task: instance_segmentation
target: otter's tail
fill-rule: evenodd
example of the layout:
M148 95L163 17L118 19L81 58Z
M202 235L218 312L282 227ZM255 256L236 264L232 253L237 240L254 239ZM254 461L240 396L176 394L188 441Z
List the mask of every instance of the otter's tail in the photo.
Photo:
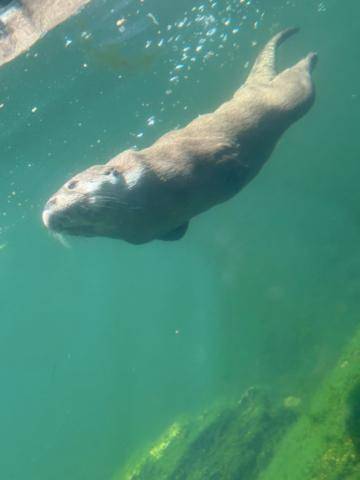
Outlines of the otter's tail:
M275 63L276 59L276 53L277 47L291 36L300 30L297 28L289 28L274 36L266 45L257 58L253 67L245 83L269 83L276 75Z

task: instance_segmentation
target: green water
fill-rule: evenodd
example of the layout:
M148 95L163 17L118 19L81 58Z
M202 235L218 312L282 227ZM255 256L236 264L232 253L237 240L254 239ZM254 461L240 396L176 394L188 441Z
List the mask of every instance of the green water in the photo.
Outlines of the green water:
M195 412L221 398L233 398L252 385L262 385L279 395L307 396L332 367L358 323L360 300L360 202L359 175L360 69L358 59L360 4L355 0L279 0L237 1L153 0L95 0L87 8L41 40L28 53L0 68L0 294L0 476L7 480L108 480L136 451L153 440L180 414ZM317 101L310 113L286 133L262 173L234 199L193 220L185 238L175 243L156 242L136 247L120 241L105 239L69 239L70 249L63 246L48 234L41 224L41 210L49 196L73 174L95 163L104 163L124 148L149 145L161 134L219 105L240 85L260 46L276 31L293 24L301 26L301 33L280 49L279 67L284 67L314 49L321 58L315 74ZM127 17L124 33L119 33L114 22ZM182 48L191 47L188 59L182 60Z

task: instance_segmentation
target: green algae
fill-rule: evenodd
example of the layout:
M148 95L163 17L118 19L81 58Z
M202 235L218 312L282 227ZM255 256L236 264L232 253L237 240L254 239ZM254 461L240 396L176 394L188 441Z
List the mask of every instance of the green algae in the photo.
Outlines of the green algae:
M260 475L259 480L355 480L360 478L360 330L359 330L340 359L337 365L314 396L307 411L283 439L273 459L266 470Z
M176 422L168 430L148 451L138 463L116 477L116 480L225 480L257 478L259 472L263 470L271 458L279 440L295 419L296 415L293 410L283 407L274 407L263 392L256 388L251 388L246 392L238 403L234 405L217 407L195 418Z
M194 418L180 420L171 425L158 441L147 450L140 459L114 478L116 480L359 480L360 476L360 329L334 369L305 407L300 398L288 396L278 405L273 405L261 389L250 388L237 404L217 407Z

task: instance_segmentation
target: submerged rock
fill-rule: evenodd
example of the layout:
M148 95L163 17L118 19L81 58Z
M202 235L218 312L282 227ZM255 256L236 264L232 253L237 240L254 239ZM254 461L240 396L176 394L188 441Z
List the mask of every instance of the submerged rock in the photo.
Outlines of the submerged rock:
M315 394L308 408L289 432L285 435L268 467L257 480L360 480L360 328L337 365Z
M194 419L175 423L165 433L149 450L137 464L128 468L118 476L116 480L248 480L256 479L258 475L268 464L279 441L296 418L294 413L282 407L274 407L261 390L253 388L247 391L238 404L215 409L205 413Z
M283 398L280 406L274 406L260 389L253 388L247 391L238 404L214 409L196 418L175 422L140 460L115 477L114 480L360 480L360 328L335 368L306 405L299 398L291 396Z

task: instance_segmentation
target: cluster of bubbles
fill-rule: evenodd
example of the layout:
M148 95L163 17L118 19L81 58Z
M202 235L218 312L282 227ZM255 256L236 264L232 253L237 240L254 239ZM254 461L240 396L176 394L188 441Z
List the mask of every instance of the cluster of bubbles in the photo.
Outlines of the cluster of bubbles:
M145 134L147 129L162 121L162 116L167 110L180 107L187 111L189 105L182 105L176 94L176 88L187 80L196 78L200 72L206 69L209 62L216 61L221 68L236 56L236 51L241 45L239 33L244 26L255 31L260 27L265 15L265 11L259 0L204 0L196 3L192 8L182 11L178 18L171 23L164 23L156 11L149 11L146 0L123 0L118 2L105 2L103 6L108 8L99 23L73 37L64 35L64 48L69 48L80 42L84 44L92 42L97 45L125 45L125 48L136 45L137 53L141 50L150 56L160 54L162 59L162 69L165 65L166 71L161 72L161 83L166 79L162 99L154 104L143 102L133 114L144 122L142 127L138 132L129 132L135 143L132 148L137 148L137 143ZM80 64L80 70L89 70L92 61L87 59ZM126 72L117 73L119 80L126 78ZM83 122L79 121L74 125L79 128L83 127ZM245 61L243 66L247 69L249 62ZM37 112L37 107L33 107L32 113ZM251 46L257 46L254 40ZM91 144L90 149L97 145ZM152 74L157 75L155 70ZM112 7L107 7L112 3Z
M165 43L174 45L173 50L174 55L170 59L169 83L177 84L182 78L186 79L194 63L199 62L205 64L219 56L226 43L231 41L234 48L240 48L235 38L241 28L248 19L248 11L253 2L226 2L225 8L223 3L219 5L217 1L210 1L207 6L202 4L185 13L183 18L172 25L167 25L166 30L169 34L167 39L161 38L157 45L161 46ZM254 12L257 19L251 23L255 31L264 16L264 12L256 7ZM189 36L183 31L191 28Z
M239 34L245 25L255 31L260 27L266 13L257 0L230 0L226 2L214 0L209 0L198 4L183 12L180 17L170 24L162 25L155 13L147 13L147 18L153 25L150 38L145 39L143 47L147 52L155 52L159 49L166 49L165 59L167 82L164 92L164 97L161 101L160 116L166 109L178 107L180 103L174 94L178 86L207 68L206 64L213 61L217 62L221 69L229 60L228 55L235 55L235 51L241 47ZM156 118L155 114L150 114L146 119L143 130L132 134L138 139L144 136L144 130L162 119ZM124 18L118 21L120 25L119 30L123 34L132 29L131 23ZM184 110L188 109L189 105L181 105ZM243 67L248 68L247 60ZM151 107L148 103L142 107ZM141 15L141 9L137 12ZM174 100L170 101L173 95ZM252 45L256 45L255 40ZM228 44L230 48L226 48Z

